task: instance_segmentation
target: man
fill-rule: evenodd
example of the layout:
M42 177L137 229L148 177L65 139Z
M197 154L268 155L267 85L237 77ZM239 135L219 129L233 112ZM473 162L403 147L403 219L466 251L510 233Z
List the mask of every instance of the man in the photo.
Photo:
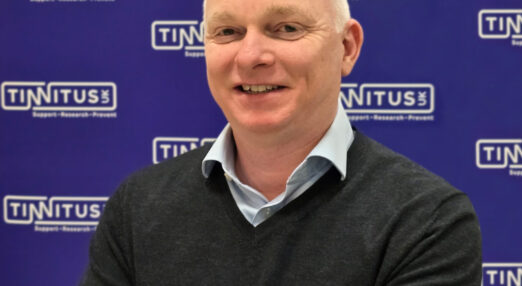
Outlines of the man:
M481 275L480 231L474 211L467 197L436 176L353 130L339 103L341 77L350 73L359 55L363 39L362 29L358 22L350 18L347 3L340 0L209 0L204 5L206 29L205 46L208 82L212 94L229 122L213 146L199 149L136 173L121 186L108 202L91 245L89 266L82 285L430 285L480 285Z

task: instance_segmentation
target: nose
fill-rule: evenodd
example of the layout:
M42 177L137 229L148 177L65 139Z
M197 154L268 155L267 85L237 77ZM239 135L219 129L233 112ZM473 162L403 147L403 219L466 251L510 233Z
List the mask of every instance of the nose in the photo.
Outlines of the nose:
M247 31L242 40L235 59L236 63L240 70L247 71L259 70L273 65L275 61L275 56L273 50L273 43L271 43L270 38L263 34L263 33L256 30L247 30Z

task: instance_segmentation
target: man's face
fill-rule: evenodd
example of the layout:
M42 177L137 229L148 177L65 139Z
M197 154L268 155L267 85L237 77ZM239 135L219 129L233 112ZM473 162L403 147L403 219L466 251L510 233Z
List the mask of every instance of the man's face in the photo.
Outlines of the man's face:
M331 1L305 0L208 0L205 13L206 28L205 47L208 83L213 97L221 108L234 131L240 130L257 133L280 131L289 128L302 131L319 120L332 120L335 113L343 67L343 58L345 54L342 31L336 31L335 22L335 15Z

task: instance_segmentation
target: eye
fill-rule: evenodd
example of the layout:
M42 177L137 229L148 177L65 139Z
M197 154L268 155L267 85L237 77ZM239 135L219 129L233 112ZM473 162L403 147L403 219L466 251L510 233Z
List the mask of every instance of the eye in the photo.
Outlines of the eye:
M214 30L210 37L214 41L219 44L223 44L231 42L241 38L243 33L242 30L234 27L222 27Z
M226 36L230 36L236 33L236 31L234 29L230 28L224 28L226 29L222 29L218 34L219 35Z
M273 31L275 32L272 32L274 37L279 38L285 40L296 40L302 37L306 32L305 28L302 26L298 24L290 23L285 23L278 25Z
M290 33L297 32L298 30L297 28L291 25L287 24L286 25L282 25L284 26L280 29L284 32Z

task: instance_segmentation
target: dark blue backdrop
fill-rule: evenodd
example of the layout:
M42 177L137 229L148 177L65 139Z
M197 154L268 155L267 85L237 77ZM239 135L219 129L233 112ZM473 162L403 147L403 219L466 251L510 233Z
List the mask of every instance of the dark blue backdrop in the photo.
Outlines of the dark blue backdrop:
M0 187L3 221L0 225L1 285L75 285L87 263L88 242L106 199L126 176L133 171L211 141L226 123L211 97L206 82L200 25L202 12L200 1L56 1L6 0L0 2L0 80L1 88L0 131ZM352 15L360 21L365 31L365 42L360 60L351 76L343 80L344 103L355 127L445 178L469 195L478 213L483 234L484 285L501 285L501 276L515 284L522 275L522 166L522 3L518 0L436 0L397 0L393 1L355 0L351 2Z

